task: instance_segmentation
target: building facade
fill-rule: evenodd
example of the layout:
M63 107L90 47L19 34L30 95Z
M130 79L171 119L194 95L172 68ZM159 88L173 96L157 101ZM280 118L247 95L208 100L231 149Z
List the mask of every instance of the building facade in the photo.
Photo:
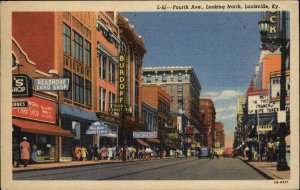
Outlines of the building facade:
M213 147L218 148L225 147L225 142L224 125L220 122L215 122L213 133Z
M204 98L202 98L198 101L200 101L200 119L201 123L200 138L201 146L213 147L213 131L215 123L216 115L216 113L213 101L210 99Z
M168 91L170 95L171 102L170 106L170 110L174 112L184 113L188 117L189 125L195 127L198 131L200 127L199 112L199 99L201 88L199 81L192 67L188 66L171 66L169 67L144 67L142 75L143 77L142 81L143 85L160 85Z
M36 65L36 69L44 73L49 77L70 79L68 90L52 92L57 95L57 125L74 135L59 136L56 141L57 143L57 161L71 161L75 145L86 146L94 144L115 144L125 141L119 133L120 128L127 128L125 137L128 143L132 143L132 131L137 131L142 130L141 109L141 72L143 55L146 51L141 38L135 31L129 22L119 12L14 12L12 16L12 33L13 37ZM126 58L126 100L128 108L133 111L127 114L125 125L120 125L120 114L111 111L111 107L118 102L119 94L118 80L119 56L121 52ZM100 121L108 126L111 132L110 137L101 137L101 135L89 134L86 132L89 126L96 121Z

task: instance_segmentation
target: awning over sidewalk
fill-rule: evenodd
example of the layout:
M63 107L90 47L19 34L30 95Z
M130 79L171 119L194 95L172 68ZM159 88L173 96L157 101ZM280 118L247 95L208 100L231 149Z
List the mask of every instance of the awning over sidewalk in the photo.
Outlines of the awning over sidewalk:
M58 136L71 137L74 135L70 132L72 131L65 130L56 125L43 123L39 122L32 121L26 120L17 119L13 118L12 120L12 124L15 126L20 128L22 132L23 131L26 132L42 134Z
M143 146L149 147L149 144L141 139L136 139L138 143L142 145Z
M153 138L147 138L148 143L149 142L160 143L160 140Z

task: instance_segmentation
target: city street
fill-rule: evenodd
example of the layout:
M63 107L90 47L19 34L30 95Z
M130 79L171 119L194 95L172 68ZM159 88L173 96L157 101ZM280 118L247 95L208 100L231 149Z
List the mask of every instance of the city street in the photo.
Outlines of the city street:
M199 159L196 157L189 158L169 158L157 160L139 161L121 163L105 164L68 168L64 168L45 170L13 173L13 180L92 180L253 180L257 179L261 180L266 179L238 158L226 158L220 157L220 159L209 159L205 158Z

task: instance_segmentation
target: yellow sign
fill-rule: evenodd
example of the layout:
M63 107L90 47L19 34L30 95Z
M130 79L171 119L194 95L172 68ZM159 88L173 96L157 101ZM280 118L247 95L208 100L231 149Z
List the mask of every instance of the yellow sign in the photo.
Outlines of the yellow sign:
M119 81L118 86L119 84L119 101L118 103L122 105L125 105L126 103L126 93L125 95L126 89L126 71L125 56L121 54L120 53L119 60Z
M272 131L273 130L273 126L271 125L258 125L257 128L258 133L259 132Z

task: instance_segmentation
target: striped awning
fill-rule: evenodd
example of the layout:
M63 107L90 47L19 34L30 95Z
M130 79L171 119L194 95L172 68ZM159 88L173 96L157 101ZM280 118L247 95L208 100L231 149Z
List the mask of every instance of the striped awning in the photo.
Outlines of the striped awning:
M141 139L136 139L138 143L142 145L142 146L149 147L149 144Z
M155 138L147 138L147 141L150 142L156 143L160 143L160 140L159 140Z

